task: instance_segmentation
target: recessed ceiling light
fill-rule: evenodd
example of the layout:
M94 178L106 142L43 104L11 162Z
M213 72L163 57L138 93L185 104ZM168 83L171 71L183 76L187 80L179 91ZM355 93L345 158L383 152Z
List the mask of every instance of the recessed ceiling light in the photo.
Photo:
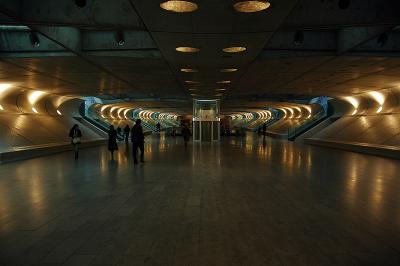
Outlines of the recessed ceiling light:
M221 84L228 84L232 82L229 80L222 80L224 81L219 81L216 83Z
M235 68L228 68L224 69L222 69L219 71L225 73L228 72L235 72L239 69Z
M171 0L161 3L160 2L160 7L165 10L173 12L183 13L188 12L192 12L198 9L198 8L197 4L189 1L179 0Z
M191 91L196 91L198 89L191 88L187 90Z
M186 53L195 53L200 51L200 49L199 48L191 47L178 47L177 46L176 51Z
M192 96L198 96L198 94L189 94Z
M246 51L246 48L244 47L236 46L238 47L234 46L236 47L228 47L221 49L225 52L230 53L235 53L242 52Z
M197 84L201 82L196 81L186 80L185 83L192 84Z
M226 89L222 89L224 88L220 89L216 89L216 91L226 91Z
M57 114L61 116L63 114L58 110L56 110Z
M219 97L224 95L220 93L219 93L220 94L217 94L213 95Z
M199 71L197 69L183 68L179 70L182 72L191 73L195 73Z
M235 10L239 12L243 12L247 13L256 12L268 9L271 5L270 2L261 0L253 0L251 1L241 1L234 4L234 6Z

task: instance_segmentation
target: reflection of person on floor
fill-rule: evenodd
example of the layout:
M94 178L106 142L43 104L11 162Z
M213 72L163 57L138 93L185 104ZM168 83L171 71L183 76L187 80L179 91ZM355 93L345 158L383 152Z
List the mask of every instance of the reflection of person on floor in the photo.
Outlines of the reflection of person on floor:
M109 150L111 154L111 158L113 161L114 157L114 151L116 151L118 150L117 139L117 131L115 130L113 125L112 124L109 128L108 137L109 135L108 144L108 150Z
M135 124L132 128L131 133L131 138L133 145L133 151L134 163L136 164L138 163L137 158L137 150L139 149L141 152L140 157L141 162L144 162L144 137L143 130L141 124L141 120L139 119L137 119Z
M184 124L181 131L182 136L183 136L185 148L187 148L187 144L189 140L191 133L189 128L187 124Z
M75 159L77 160L79 156L79 147L81 143L81 139L82 135L81 130L80 130L78 125L76 123L71 129L69 133L69 137L71 138L71 143L74 147Z
M129 125L126 125L124 129L124 138L126 143L130 142L129 141L130 129Z

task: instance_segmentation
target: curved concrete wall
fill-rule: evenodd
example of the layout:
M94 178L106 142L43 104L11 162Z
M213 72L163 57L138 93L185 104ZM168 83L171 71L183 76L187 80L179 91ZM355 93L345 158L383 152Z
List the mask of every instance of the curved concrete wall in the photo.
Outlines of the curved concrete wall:
M68 136L70 128L75 124L79 124L83 134L82 140L85 141L101 139L105 136L98 135L95 131L88 127L79 123L78 121L71 117L28 114L0 114L0 130L1 134L0 143L0 152L9 151L18 148L26 147L27 148L47 144L63 144L71 142Z
M345 97L331 101L335 111L334 116L342 117L311 137L309 143L320 144L339 143L348 145L370 147L378 147L392 150L400 147L400 90L396 89L386 89L384 90L376 91L354 96Z
M267 129L268 132L279 135L286 135L288 134L288 130L291 130L300 125L305 121L307 120L305 119L283 119L274 123L270 126Z
M338 120L331 125L316 134L311 138L315 139L319 139L327 141L336 141L352 143L361 143L399 147L400 145L400 114L381 114L383 115L359 116L350 116L344 117Z
M52 144L65 144L70 142L68 135L70 128L75 124L79 124L83 133L83 141L90 141L103 139L104 135L99 134L94 129L79 122L73 117L80 117L79 108L83 102L79 97L73 96L62 96L46 93L40 91L23 89L6 84L0 84L0 130L1 134L0 141L0 152L10 151L23 149L34 149L35 147Z

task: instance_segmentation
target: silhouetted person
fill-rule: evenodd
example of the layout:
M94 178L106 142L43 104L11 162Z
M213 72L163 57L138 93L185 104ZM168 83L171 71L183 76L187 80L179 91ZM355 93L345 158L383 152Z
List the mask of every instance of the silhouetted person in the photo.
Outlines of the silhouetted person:
M71 143L74 147L75 157L75 159L78 159L79 155L79 147L81 143L81 139L82 135L81 130L80 130L78 125L76 124L70 129L69 136L71 139Z
M129 126L130 125L126 125L124 129L124 138L126 143L128 143L129 139L130 131L131 130Z
M161 126L159 122L157 122L156 127L158 132L162 131L161 130Z
M117 131L115 130L113 125L112 124L109 128L108 137L109 135L108 144L108 150L110 151L111 155L111 159L114 159L114 151L118 150L117 139Z
M181 131L182 136L183 136L185 148L187 148L187 144L189 140L191 133L189 127L188 128L187 124L184 124Z
M266 124L264 123L262 127L263 137L264 139L266 136Z
M137 151L139 148L141 152L140 157L141 162L144 162L144 137L143 130L141 124L141 120L139 119L137 119L135 124L132 128L131 133L131 138L133 146L133 151L134 163L136 164L138 163L137 158Z

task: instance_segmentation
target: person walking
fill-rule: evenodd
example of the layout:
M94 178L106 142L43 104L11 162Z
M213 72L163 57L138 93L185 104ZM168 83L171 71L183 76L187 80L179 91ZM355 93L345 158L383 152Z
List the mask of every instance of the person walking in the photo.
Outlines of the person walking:
M82 134L80 129L78 125L76 124L70 129L69 136L71 139L71 144L73 145L74 149L75 156L75 160L77 160L79 156L79 146L80 148Z
M185 123L182 128L181 132L182 136L183 136L185 149L187 148L187 144L189 140L191 133L189 128L187 124Z
M131 130L129 126L130 125L126 125L124 129L124 138L126 143L130 142L129 141L130 130Z
M139 149L141 152L140 157L140 161L143 162L144 162L144 137L143 130L141 124L141 119L137 119L134 126L132 127L131 134L131 140L133 144L133 152L134 164L136 164L138 163L137 156L137 150Z
M118 150L117 137L117 131L115 130L113 125L110 125L108 134L109 138L108 141L108 150L110 151L111 155L111 159L114 160L114 151L116 151Z
M264 140L266 136L266 123L264 123L262 127L263 136Z

